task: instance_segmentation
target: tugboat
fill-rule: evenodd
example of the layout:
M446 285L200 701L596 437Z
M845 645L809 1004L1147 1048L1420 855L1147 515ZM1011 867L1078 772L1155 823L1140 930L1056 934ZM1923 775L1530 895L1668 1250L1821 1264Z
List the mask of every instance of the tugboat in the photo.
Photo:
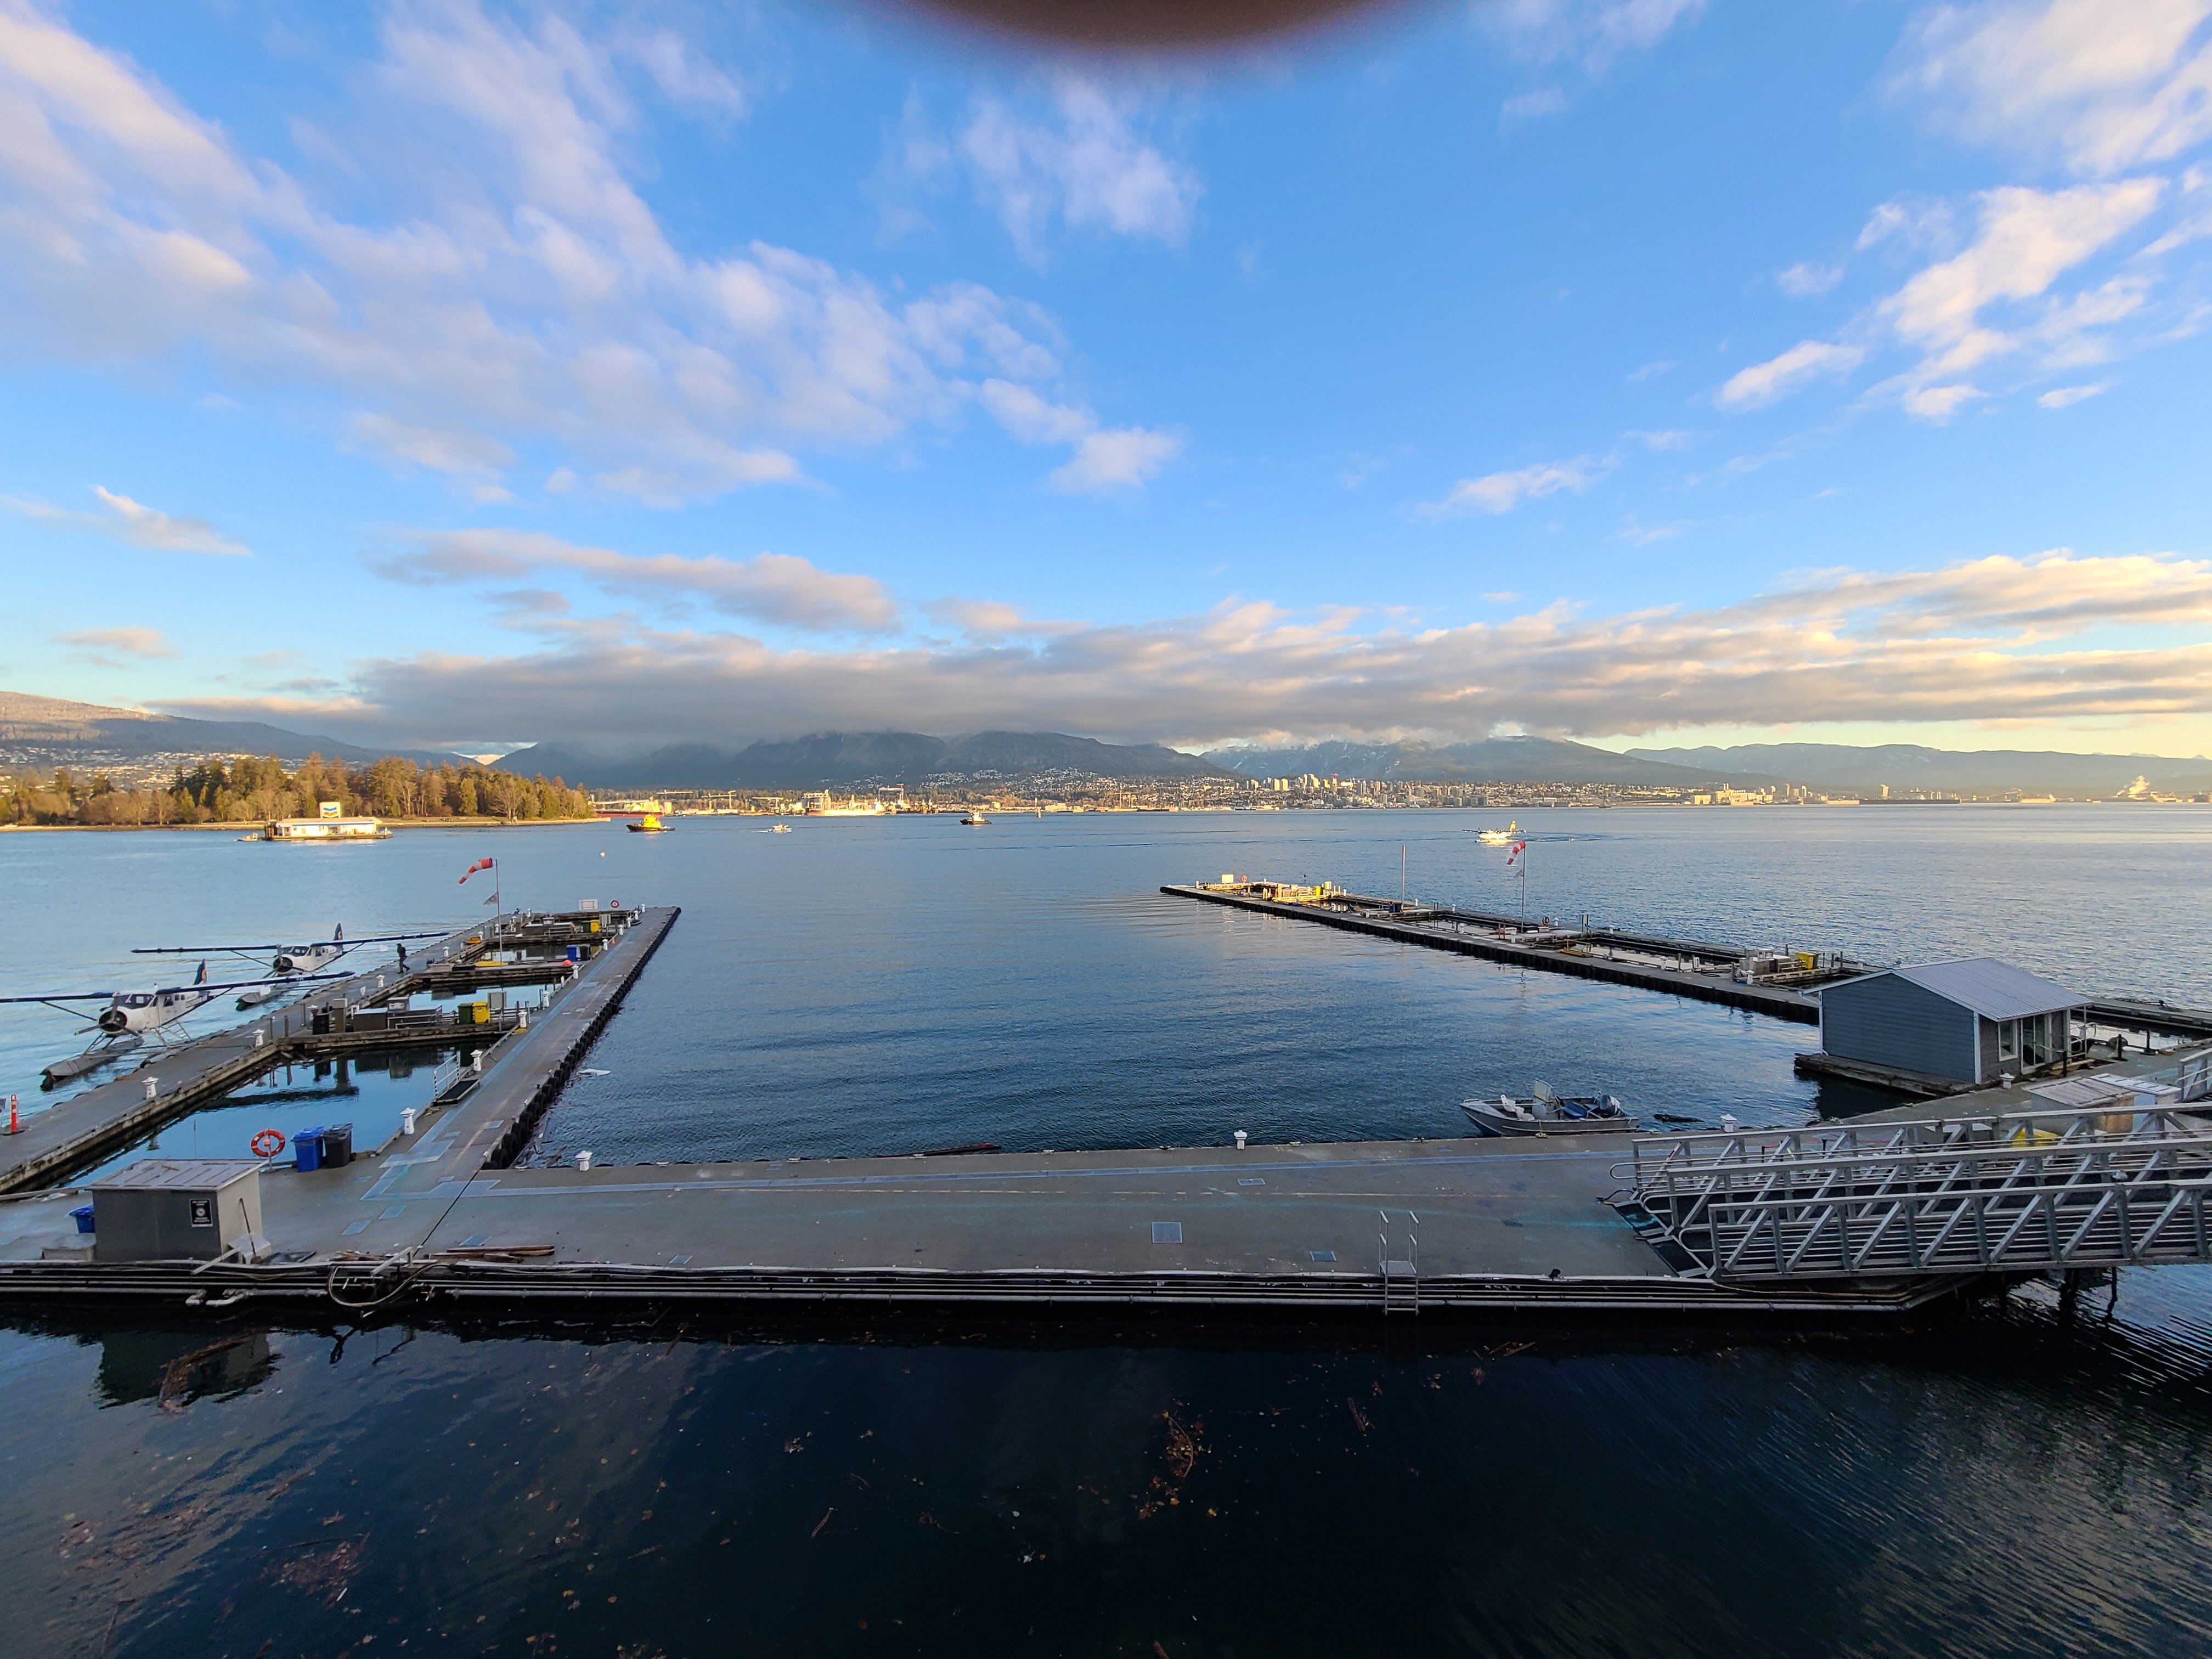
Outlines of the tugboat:
M1483 1133L1498 1136L1518 1136L1607 1133L1632 1133L1641 1129L1638 1119L1626 1113L1619 1099L1610 1094L1567 1097L1557 1095L1547 1083L1538 1081L1533 1085L1532 1097L1525 1100L1502 1095L1495 1099L1468 1099L1462 1103L1463 1111Z
M988 826L992 822L980 808L974 808L959 820L963 826Z
M626 829L634 833L665 833L670 827L661 822L658 815L649 813L644 815L640 820L628 824Z

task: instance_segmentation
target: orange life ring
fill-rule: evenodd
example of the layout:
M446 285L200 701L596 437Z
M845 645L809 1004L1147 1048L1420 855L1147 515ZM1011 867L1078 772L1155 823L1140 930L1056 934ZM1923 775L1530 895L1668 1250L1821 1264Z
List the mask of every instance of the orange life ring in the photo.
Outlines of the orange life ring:
M255 1133L250 1143L251 1149L256 1157L266 1159L283 1151L287 1139L282 1133L273 1128L268 1128Z

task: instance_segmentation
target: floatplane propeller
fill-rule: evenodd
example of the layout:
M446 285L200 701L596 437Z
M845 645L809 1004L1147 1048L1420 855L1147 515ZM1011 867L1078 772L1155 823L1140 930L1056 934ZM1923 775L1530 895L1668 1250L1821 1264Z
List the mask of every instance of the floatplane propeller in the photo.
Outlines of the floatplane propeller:
M275 985L280 988L319 980L344 977L343 974L289 975L277 981L210 981L207 963L203 961L193 981L187 985L140 991L105 990L78 993L53 993L0 997L0 1004L35 1004L80 1018L85 1014L82 1005L103 1003L88 1029L94 1041L82 1053L45 1067L45 1079L49 1085L83 1074L137 1047L149 1036L162 1042L165 1030L215 1000L219 994Z
M140 947L133 954L192 954L222 953L251 959L272 951L269 980L240 994L236 1006L241 1010L258 1006L282 994L284 984L335 963L349 952L367 945L440 937L436 932L399 933L347 939L340 923L330 940L311 944L258 943L240 945L202 945L166 947Z

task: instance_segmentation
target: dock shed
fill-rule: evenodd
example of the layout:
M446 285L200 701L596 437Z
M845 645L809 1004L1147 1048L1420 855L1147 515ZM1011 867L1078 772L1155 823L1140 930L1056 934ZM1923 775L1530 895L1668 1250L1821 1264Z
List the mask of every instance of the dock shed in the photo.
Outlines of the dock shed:
M2003 1075L2025 1076L2067 1058L2075 1029L2084 1023L2088 999L2051 981L1993 958L1980 957L1894 968L1830 985L1819 991L1823 1052L1864 1066L1972 1084L1995 1083Z

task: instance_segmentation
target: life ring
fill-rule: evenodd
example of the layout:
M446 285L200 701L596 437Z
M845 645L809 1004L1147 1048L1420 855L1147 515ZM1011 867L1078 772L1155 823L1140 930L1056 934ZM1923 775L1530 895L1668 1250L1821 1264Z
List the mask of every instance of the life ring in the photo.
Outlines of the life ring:
M273 1157L283 1151L286 1144L286 1138L282 1133L273 1128L268 1128L255 1133L250 1143L250 1147L256 1157L265 1159Z

